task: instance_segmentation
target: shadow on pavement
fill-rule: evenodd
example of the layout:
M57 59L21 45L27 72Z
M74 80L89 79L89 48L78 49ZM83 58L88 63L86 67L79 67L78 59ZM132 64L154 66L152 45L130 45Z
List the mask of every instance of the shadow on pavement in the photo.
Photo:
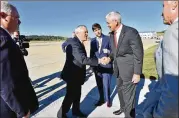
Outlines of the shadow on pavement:
M51 92L63 85L66 83L64 81L60 81L62 82L57 83L54 85L48 87L37 92L35 93L38 94L37 96L39 100L39 109L33 114L32 115L32 116L36 114L41 111L49 105L61 97L65 96L65 89L66 87L63 88L55 92L51 95L48 97L46 97L44 96ZM55 72L57 73L54 73L50 75L40 78L32 82L33 84L37 84L36 88L40 87L44 87L46 83L47 83L56 78L60 78L60 72ZM39 99L40 97L44 97L46 99L41 100ZM40 83L41 82L43 83ZM38 84L39 83L41 84Z
M143 108L145 103L148 98L148 94L149 96L152 91L152 87L153 89L154 87L157 82L155 77L153 76L151 76L149 77L150 83L148 86L149 90L149 92L147 92L144 96L145 98L143 102L139 104L138 104L140 93L143 88L145 84L146 78L144 77L146 76L142 74L141 77L141 79L137 86L136 91L136 101L135 105L136 111L136 117L139 118L143 118L142 112L143 114Z

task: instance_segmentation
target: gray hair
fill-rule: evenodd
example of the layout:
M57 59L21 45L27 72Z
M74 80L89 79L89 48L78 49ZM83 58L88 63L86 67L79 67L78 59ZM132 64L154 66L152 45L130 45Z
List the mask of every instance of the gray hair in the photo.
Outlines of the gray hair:
M11 14L13 10L12 11L13 7L13 6L6 1L1 1L1 12L3 12L7 14Z
M111 12L106 15L106 19L110 18L110 19L118 21L120 24L121 22L121 14L120 13L116 11L113 11Z
M84 25L80 25L76 27L78 28L75 29L75 34L82 31L82 28L88 28Z

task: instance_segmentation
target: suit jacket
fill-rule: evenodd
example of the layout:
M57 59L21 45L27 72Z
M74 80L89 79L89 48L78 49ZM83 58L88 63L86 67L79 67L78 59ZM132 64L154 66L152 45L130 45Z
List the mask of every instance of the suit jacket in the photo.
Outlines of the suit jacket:
M143 114L144 118L154 117L155 118L177 118L179 117L178 114L178 22L179 21L175 22L170 26L168 28L165 32L163 40L163 44L161 52L162 52L162 62L161 60L161 57L156 56L156 61L161 61L160 63L157 63L157 68L158 73L162 73L161 76L161 77L150 94L150 95L146 102L143 110Z
M102 33L102 43L100 51L99 50L99 43L96 37L92 39L91 40L91 46L90 53L90 57L102 58L103 57L109 57L111 50L110 40L109 36L103 35ZM102 72L108 73L112 73L112 66L113 68L112 64L112 60L109 64L105 65L101 64L96 68L94 68L101 72L104 73Z
M96 58L88 58L86 52L84 45L81 43L77 37L71 38L73 39L68 40L68 44L66 48L66 61L63 69L61 74L61 78L68 83L80 84L80 85L84 84L85 79L86 75L86 65L97 66L98 66L98 59Z
M160 81L159 81L161 85L160 86L161 95L159 99L159 101L155 108L153 114L154 112L153 116L160 118L178 118L178 77L178 39L178 21L176 22L174 22L166 31L164 35L163 42L163 65L162 64L163 70L159 70L159 72L162 71L162 77ZM160 66L162 65L158 65L156 66Z
M31 84L26 64L23 56L19 48L8 33L2 28L0 26L0 81L1 85L0 90L1 98L0 96L1 106L1 113L2 117L7 118L12 117L9 115L14 113L11 112L15 112L14 114L17 114L18 117L22 117L27 114L30 109L31 113L35 112L38 108L38 100L36 96L35 92Z
M110 36L111 42L112 52L110 56L113 61L114 59L114 74L117 78L119 77L126 81L131 81L133 74L142 74L143 58L143 46L140 35L139 34L137 30L131 27L130 27L123 25L120 36L119 37L117 48L115 48L114 41L114 33L112 32L111 31Z

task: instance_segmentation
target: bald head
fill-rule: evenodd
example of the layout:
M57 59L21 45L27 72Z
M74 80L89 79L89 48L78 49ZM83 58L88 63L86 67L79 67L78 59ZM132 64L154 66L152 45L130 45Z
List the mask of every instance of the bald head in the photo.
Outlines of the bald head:
M169 25L173 23L176 18L178 18L178 1L164 1L163 6L163 13L162 13L164 24L165 24Z

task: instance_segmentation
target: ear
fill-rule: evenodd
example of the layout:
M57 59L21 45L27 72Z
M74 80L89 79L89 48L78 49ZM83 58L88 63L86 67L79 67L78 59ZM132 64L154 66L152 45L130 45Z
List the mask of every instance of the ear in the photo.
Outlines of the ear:
M172 1L171 6L172 4L172 10L176 10L174 9L178 8L178 1Z
M4 12L0 12L0 16L1 18L5 18L7 16Z

